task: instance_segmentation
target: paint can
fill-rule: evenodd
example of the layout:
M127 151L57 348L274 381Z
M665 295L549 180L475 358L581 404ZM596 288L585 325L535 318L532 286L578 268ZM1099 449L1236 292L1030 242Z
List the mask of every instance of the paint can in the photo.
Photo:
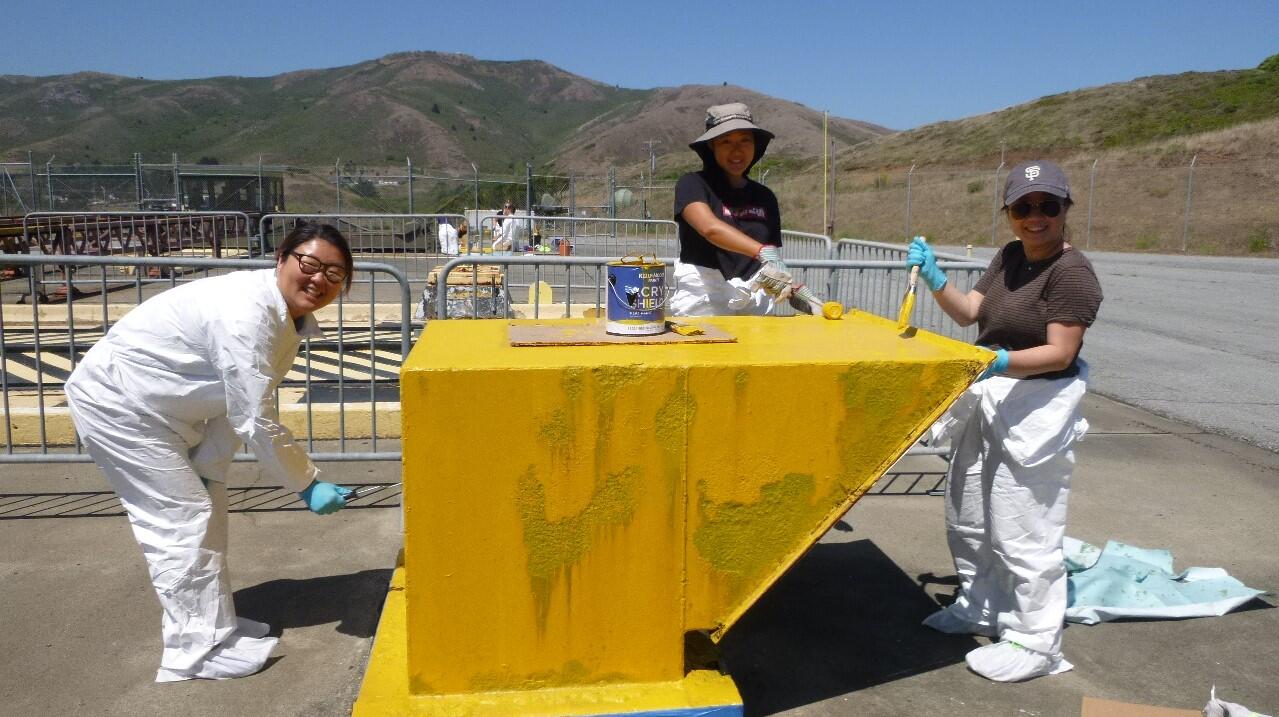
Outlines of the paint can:
M626 257L607 264L607 279L608 291L606 313L606 333L619 335L652 335L665 333L665 266L653 257Z

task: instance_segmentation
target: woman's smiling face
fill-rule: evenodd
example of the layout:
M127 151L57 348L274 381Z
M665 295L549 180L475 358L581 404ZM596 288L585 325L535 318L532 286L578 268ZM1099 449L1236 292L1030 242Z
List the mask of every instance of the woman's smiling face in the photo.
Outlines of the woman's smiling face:
M739 178L743 177L753 161L755 152L755 137L753 132L749 130L735 130L714 139L709 142L717 164L725 173L734 178Z
M1045 248L1049 248L1064 241L1064 233L1066 218L1069 206L1064 200L1051 194L1043 192L1033 192L1018 199L1016 204L1027 203L1031 210L1022 218L1017 218L1015 212L1009 210L1009 220L1012 231L1022 242ZM1058 210L1055 216L1048 216L1040 206L1045 202L1056 202Z
M336 267L346 271L345 257L336 246L322 239L312 239L297 246L290 254L282 256L277 266L277 284L286 303L291 318L296 319L322 308L332 302L342 290L344 283L331 281L326 274L330 267ZM311 257L325 265L325 269L308 275L303 269L299 255Z

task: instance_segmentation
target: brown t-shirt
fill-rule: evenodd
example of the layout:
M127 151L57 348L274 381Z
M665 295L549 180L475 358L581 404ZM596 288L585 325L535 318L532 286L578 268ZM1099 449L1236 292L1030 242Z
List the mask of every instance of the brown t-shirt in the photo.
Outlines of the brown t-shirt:
M1067 249L1049 258L1032 263L1027 260L1021 241L1013 241L1002 248L973 288L984 295L978 314L979 334L977 344L1017 351L1047 344L1047 325L1052 322L1078 323L1091 327L1103 298L1100 284L1089 260L1078 249ZM1052 378L1071 377L1078 373L1078 360L1074 360L1066 370L1036 375L1031 378Z

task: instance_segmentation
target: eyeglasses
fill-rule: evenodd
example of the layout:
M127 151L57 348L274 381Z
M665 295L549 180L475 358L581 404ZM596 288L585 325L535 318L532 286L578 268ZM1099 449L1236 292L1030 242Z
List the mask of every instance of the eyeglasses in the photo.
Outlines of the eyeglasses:
M1045 217L1050 218L1056 217L1061 213L1062 207L1061 201L1057 199L1048 199L1036 203L1026 202L1020 202L1013 204L1008 207L1012 216L1017 219L1024 219L1030 215L1033 209L1037 208Z
M342 265L325 263L310 255L298 252L291 252L292 256L296 258L303 274L310 275L322 272L327 280L335 284L340 284L346 281L348 274L347 270Z

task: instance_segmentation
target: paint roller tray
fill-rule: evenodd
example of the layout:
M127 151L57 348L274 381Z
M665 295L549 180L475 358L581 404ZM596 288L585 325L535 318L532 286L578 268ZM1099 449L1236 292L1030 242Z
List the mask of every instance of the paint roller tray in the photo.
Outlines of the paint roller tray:
M682 335L668 328L665 333L653 335L615 335L606 333L604 320L588 319L568 319L549 321L513 321L508 324L508 335L511 346L547 346L624 344L622 345L649 344L729 343L736 342L735 337L712 325L682 321L681 325L698 327L703 333L692 335Z

